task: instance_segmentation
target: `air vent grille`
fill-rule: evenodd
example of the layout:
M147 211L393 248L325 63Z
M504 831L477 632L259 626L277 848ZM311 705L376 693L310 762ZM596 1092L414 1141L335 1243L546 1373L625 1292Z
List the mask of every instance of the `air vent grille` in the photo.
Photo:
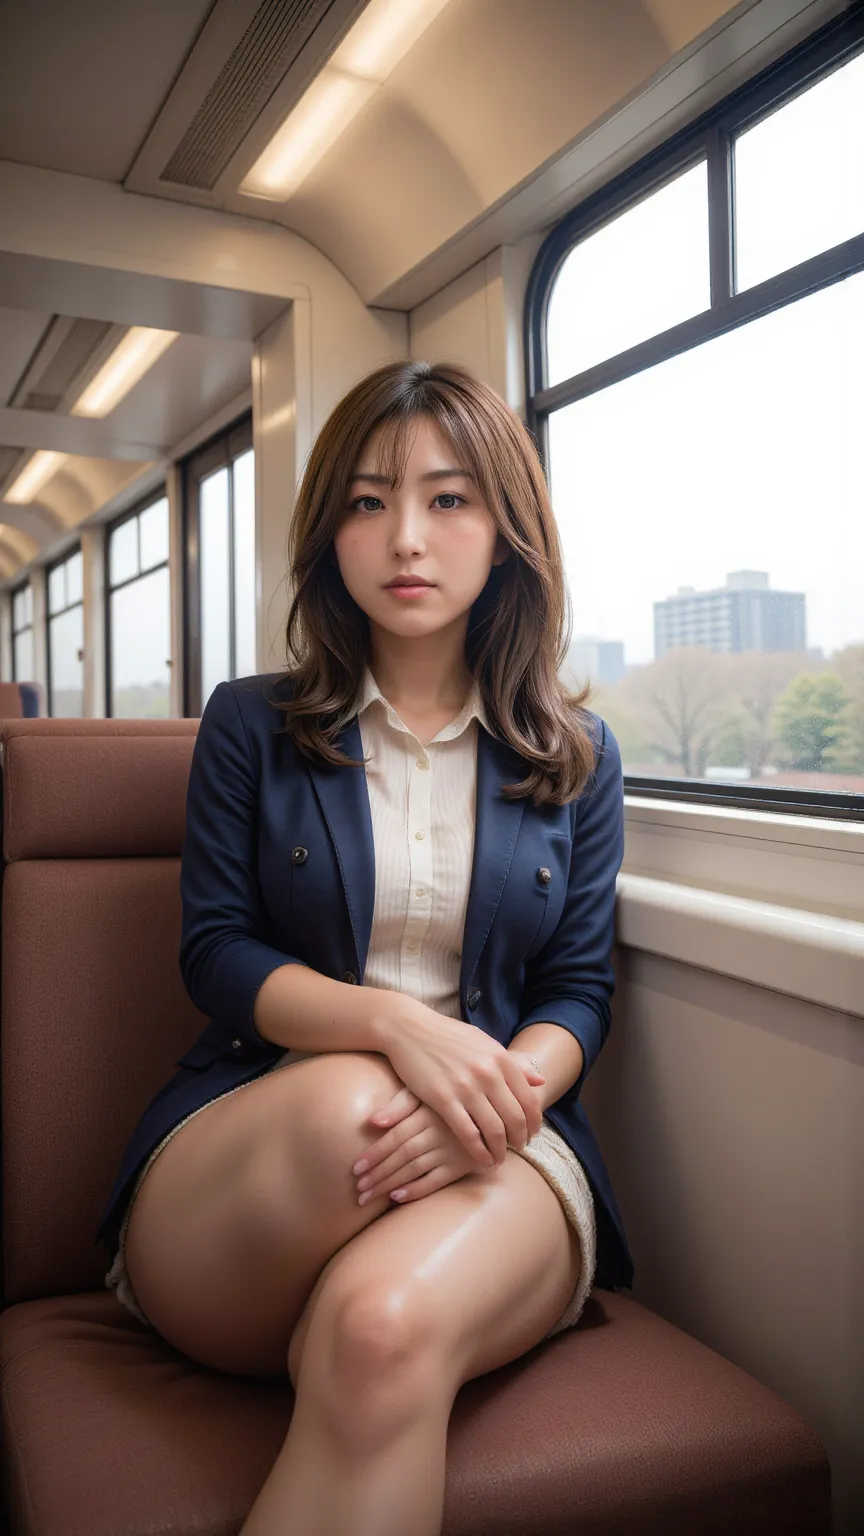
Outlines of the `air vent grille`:
M229 57L162 172L160 180L211 191L258 116L332 4L332 0L264 0L240 41Z
M82 378L93 357L113 328L110 322L55 316L43 336L9 402L10 406L49 412L56 412L77 381Z

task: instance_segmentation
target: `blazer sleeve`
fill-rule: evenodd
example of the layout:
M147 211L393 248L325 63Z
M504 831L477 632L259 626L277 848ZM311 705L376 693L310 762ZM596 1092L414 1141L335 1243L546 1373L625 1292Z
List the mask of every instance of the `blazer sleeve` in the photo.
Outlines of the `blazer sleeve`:
M623 781L619 746L605 722L597 721L602 729L593 779L576 803L574 834L567 893L561 918L543 948L527 963L520 1021L513 1035L530 1024L550 1021L570 1031L581 1044L584 1055L583 1071L569 1092L577 1095L608 1034L611 1014L610 1004L615 984L610 955L614 940L616 879L623 857Z
M261 898L257 872L258 779L235 692L228 682L219 683L205 706L194 748L186 802L186 828L181 864L182 929L179 962L183 982L195 1006L226 1031L226 1044L235 1036L251 1047L272 1045L261 1037L253 1024L253 1005L260 987L272 970L289 963L306 963L262 941Z

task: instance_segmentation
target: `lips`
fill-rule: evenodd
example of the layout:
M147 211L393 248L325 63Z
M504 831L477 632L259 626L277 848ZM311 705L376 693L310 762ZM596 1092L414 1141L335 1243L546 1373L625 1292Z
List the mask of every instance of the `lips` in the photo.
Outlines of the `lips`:
M434 585L421 577L399 577L385 584L388 588L399 587L408 587L429 586Z

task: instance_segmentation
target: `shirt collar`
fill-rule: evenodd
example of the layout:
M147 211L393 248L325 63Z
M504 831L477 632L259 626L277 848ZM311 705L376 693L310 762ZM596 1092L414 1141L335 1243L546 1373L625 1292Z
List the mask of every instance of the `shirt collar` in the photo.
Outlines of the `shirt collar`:
M474 678L465 702L459 714L432 739L436 742L450 740L460 735L475 717L486 730L489 730L478 683ZM358 716L378 700L386 711L388 722L397 729L407 731L407 727L381 692L367 664L364 671L357 710Z

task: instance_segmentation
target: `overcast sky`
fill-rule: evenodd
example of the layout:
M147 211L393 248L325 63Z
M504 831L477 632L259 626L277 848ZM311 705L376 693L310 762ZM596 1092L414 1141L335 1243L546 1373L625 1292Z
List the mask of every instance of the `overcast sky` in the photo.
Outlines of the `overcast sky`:
M864 639L864 276L857 275L555 413L550 422L550 477L573 605L573 635L624 641L627 663L644 663L653 657L653 604L687 585L704 591L725 585L727 573L743 569L768 571L772 588L806 593L807 643L828 653ZM698 165L576 247L562 270L550 304L550 375L554 383L705 308L709 298L705 169ZM756 282L864 230L864 55L859 57L743 136L736 166L740 287Z

